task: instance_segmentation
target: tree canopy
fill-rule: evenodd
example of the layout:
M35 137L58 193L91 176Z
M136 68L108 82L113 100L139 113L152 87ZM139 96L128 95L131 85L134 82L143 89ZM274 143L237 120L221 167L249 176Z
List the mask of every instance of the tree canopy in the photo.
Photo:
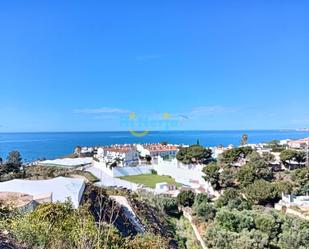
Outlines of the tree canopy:
M178 203L182 206L187 207L191 207L194 203L195 198L195 194L190 190L183 190L185 191L180 192L177 197Z
M203 172L205 175L204 177L206 181L210 182L210 183L215 189L219 189L219 184L220 168L216 162L212 162L208 164L203 168Z
M248 140L248 136L245 132L242 136L241 142L240 143L242 146L247 144Z
M269 162L265 161L272 159L268 156L265 157L256 152L252 152L247 158L248 162L242 167L240 169L237 174L237 178L240 184L244 187L248 185L253 183L255 180L262 179L270 181L272 178L273 180L273 174L269 166Z
M280 158L283 163L288 164L286 163L291 163L291 161L295 161L299 163L302 163L306 161L306 156L305 152L301 151L294 150L290 149L289 149L282 151L280 154Z
M0 166L1 164L0 171L0 180L4 174L5 175L13 173L19 173L22 165L22 159L20 153L17 151L13 151L9 153L7 157L7 159L4 163L1 159L0 162Z
M238 161L238 160L246 158L249 154L253 151L251 147L245 146L246 147L241 147L229 149L223 152L219 157L219 161L226 164L230 165Z
M217 212L213 222L208 225L203 237L208 248L221 249L241 249L258 248L262 249L273 248L291 249L298 248L308 248L309 238L309 222L307 221L296 218L289 218L278 213L265 210L242 210L244 211L233 210L226 208L220 208Z
M19 151L11 151L8 156L7 158L7 162L5 163L9 164L18 165L20 166L22 164L22 160L21 155Z
M188 147L181 147L178 152L176 156L177 159L183 163L187 164L194 163L205 163L209 162L212 156L212 152L211 149L198 145L192 145Z

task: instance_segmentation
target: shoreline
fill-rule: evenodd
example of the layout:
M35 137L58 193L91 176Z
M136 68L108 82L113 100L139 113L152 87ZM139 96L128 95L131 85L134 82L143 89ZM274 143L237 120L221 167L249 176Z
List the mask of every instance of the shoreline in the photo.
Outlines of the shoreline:
M206 147L213 147L221 144L227 146L231 144L235 146L239 145L243 131L168 131L163 132L151 133L143 138L137 138L129 134L129 132L96 132L76 133L77 132L62 133L0 133L0 155L4 160L10 151L16 150L20 151L25 162L33 162L40 158L54 159L71 154L77 145L83 146L94 146L98 145L102 146L116 144L159 143L165 141L175 144L194 144L198 139L200 144ZM277 130L267 131L259 131L255 130L246 132L249 136L248 143L257 144L274 140L297 139L308 137L308 133L304 131L281 131Z

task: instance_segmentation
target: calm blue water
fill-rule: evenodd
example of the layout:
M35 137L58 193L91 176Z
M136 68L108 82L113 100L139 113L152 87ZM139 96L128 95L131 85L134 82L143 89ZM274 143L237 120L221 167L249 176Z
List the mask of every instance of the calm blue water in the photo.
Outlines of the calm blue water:
M139 138L133 136L128 132L83 132L49 133L0 133L0 157L5 158L10 151L15 150L19 150L24 160L29 161L44 157L51 159L71 153L72 153L76 145L87 146L129 143L153 143L165 141L177 144L194 144L199 138L200 144L207 146L213 146L221 144L226 145L230 144L239 145L243 133L249 134L249 143L255 143L268 141L276 139L285 139L289 138L294 139L306 137L309 135L305 132L293 131L287 130L283 131L275 130L271 131L164 131L152 132L146 136Z

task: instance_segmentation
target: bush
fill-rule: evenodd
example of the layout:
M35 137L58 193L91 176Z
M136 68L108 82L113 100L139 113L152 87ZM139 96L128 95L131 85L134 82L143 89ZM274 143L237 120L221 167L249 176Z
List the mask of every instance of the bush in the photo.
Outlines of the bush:
M64 204L43 204L37 208L34 212L19 217L15 217L10 224L10 228L15 237L20 241L25 242L34 247L51 248L83 248L82 246L88 247L94 245L88 243L95 243L97 231L95 225L93 217L88 212L87 208L82 208L75 211L70 203L66 203Z
M254 227L254 223L253 219L250 214L244 211L239 211L233 210L233 211L225 209L221 209L217 214L215 220L215 221L219 226L232 232L236 232L238 233L242 231L244 229L248 229L248 230Z
M150 163L152 159L153 158L149 155L145 155L147 156L145 158L148 163Z
M275 185L268 182L264 180L257 180L252 184L245 188L245 194L247 198L252 204L263 205L272 204L276 201L277 197L277 193Z
M96 224L93 217L89 212L89 208L86 204L78 209L73 209L70 203L61 204L57 203L55 204L41 204L36 210L31 213L16 216L10 219L6 228L18 241L28 245L32 248L65 249L97 249L102 248L125 249L130 248L165 249L169 248L166 239L158 235L151 234L139 235L134 238L128 237L127 239L120 236L114 227L105 223L101 223L100 229Z
M200 220L208 222L209 221L214 219L216 215L216 211L215 207L211 204L206 202L203 202L197 205L194 205L194 210L193 208L194 213Z
M208 225L203 238L208 248L223 249L235 249L233 248L242 249L257 248L261 249L272 248L293 249L295 248L303 249L308 248L309 240L309 222L305 220L299 219L294 217L290 218L275 211L271 211L268 209L264 209L252 211L244 210L245 211L230 210L223 208L217 212L214 222Z
M151 169L151 174L156 175L157 175L157 171L153 169Z
M178 203L183 206L186 207L190 207L194 204L195 194L190 190L186 190L181 192L180 192L178 196L177 197Z
M233 189L228 189L224 191L224 192L218 199L216 202L216 206L219 208L226 206L227 207L230 209L244 210L245 209L251 209L251 204L245 199L243 197L237 190Z
M198 205L202 203L206 203L210 202L210 198L209 198L208 194L203 193L199 193L195 196L194 205Z
M178 205L177 200L171 197L167 197L159 196L161 197L156 200L156 204L161 211L162 212L168 215L175 217L179 217L180 213L178 207Z
M134 238L128 238L126 241L126 243L123 248L130 249L166 249L170 248L167 241L163 238L157 235L149 234L145 234L147 235L139 235ZM109 248L113 248L115 247L111 247Z
M205 175L204 177L206 181L208 181L212 186L216 190L220 188L219 181L220 172L220 168L216 162L212 162L208 164L203 168L203 172Z
M210 225L209 225L203 237L203 239L205 242L208 248L223 249L233 249L231 244L238 238L238 234L224 229L220 229L220 228L213 224L212 224Z
M245 146L247 147L241 147L229 149L223 152L219 157L219 161L222 163L226 164L231 165L236 162L240 159L243 159L247 157L253 151L251 147Z
M259 230L269 235L272 239L276 238L276 237L280 231L280 229L281 223L277 221L275 217L273 215L269 214L259 214L254 218L255 222L255 227Z
M282 232L279 236L279 240L278 244L280 248L285 249L299 248L302 249L308 248L309 242L309 222L304 220L292 218L288 218L286 222L283 224L282 228Z

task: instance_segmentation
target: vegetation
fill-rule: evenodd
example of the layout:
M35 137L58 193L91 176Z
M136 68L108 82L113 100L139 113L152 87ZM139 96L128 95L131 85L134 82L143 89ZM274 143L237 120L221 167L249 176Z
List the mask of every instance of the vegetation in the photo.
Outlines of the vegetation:
M272 140L274 141L270 141L268 144L268 147L271 148L272 152L280 152L286 149L286 146L285 145L281 145L279 140Z
M158 227L150 229L154 232L165 235L169 235L165 238L170 241L169 244L171 248L188 249L197 249L201 248L199 242L197 241L191 225L189 221L183 216L178 204L178 200L174 198L162 195L158 196L150 193L140 193L138 197L139 201L138 203L143 203L143 207L138 209L138 216L144 219L144 223L151 227L155 224L159 224L160 232L156 231ZM202 201L209 197L204 195L198 195L195 197ZM158 222L158 218L159 219L165 222ZM163 224L169 224L167 226Z
M235 148L229 149L223 152L219 157L219 158L220 163L227 164L225 165L231 166L235 163L242 159L244 159L253 151L251 147L237 147L239 148Z
M243 134L242 137L240 144L243 146L247 144L248 140L248 135L247 134Z
M183 185L179 183L176 183L174 179L168 176L163 176L152 174L144 174L140 175L127 176L119 177L124 180L125 180L139 184L142 184L150 188L155 188L156 184L159 183L165 182L169 184L173 184L177 186L175 187L180 187Z
M170 217L175 217L174 213L170 216L165 212L169 209L168 214L171 209L170 207L174 207L172 199L167 197L166 202L165 203L170 203L167 205L169 208L162 211L162 204L160 200L161 196L155 196L152 194L147 194L141 198L139 195L135 196L129 195L129 201L136 214L139 218L148 232L149 233L158 235L165 239L171 249L178 248L176 239L175 234L175 228L170 222ZM167 206L165 204L163 206Z
M248 160L247 164L240 168L240 169L237 174L237 179L241 184L244 187L248 186L248 185L253 183L255 180L262 179L267 180L269 181L273 179L273 174L270 168L269 167L269 161L268 163L269 158L266 159L261 156L257 152L252 152L248 157L247 161Z
M146 235L140 235L129 219L125 216L122 208L109 198L106 191L92 185L88 185L83 199L83 205L78 209L73 209L70 203L60 204L48 204L40 205L34 212L26 214L12 214L10 209L4 207L0 208L0 239L2 230L6 229L17 242L22 242L30 248L87 248L91 249L102 248L179 248L183 249L200 248L189 222L182 215L183 206L192 211L193 221L197 226L208 248L220 249L231 248L245 249L258 248L285 249L308 248L309 240L309 221L292 218L269 208L280 199L282 193L288 193L305 194L309 192L309 168L306 167L286 172L274 172L271 166L275 156L269 153L260 154L247 147L236 148L225 151L217 161L210 161L211 152L199 145L195 145L187 148L181 148L181 152L176 156L182 158L183 163L207 163L203 170L205 174L205 180L209 181L216 190L220 191L221 196L214 201L206 194L195 194L190 190L182 190L177 198L162 195L158 196L147 193L132 193L128 190L116 189L109 189L110 194L126 196L129 202L146 231ZM67 176L82 175L82 173L74 170L43 167L28 167L23 176L32 179L43 179L63 175ZM158 176L154 170L153 174L121 177L126 180L154 188L156 183L163 182L175 184L175 180L167 176ZM283 150L280 156L282 161L288 163L292 161L303 162L305 157L303 153L295 150ZM16 152L10 156L11 165L18 165L22 158ZM10 167L8 172L13 172L21 167Z
M182 216L178 219L172 219L173 224L175 228L176 236L176 237L178 241L178 247L181 249L200 249L201 247L199 242L196 238L194 232L190 223L187 219Z
M210 163L204 167L205 179L213 185L214 189L221 191L221 195L215 202L211 202L206 197L203 201L199 201L201 197L196 197L192 207L195 220L198 224L204 224L205 229L203 234L204 240L208 247L217 249L234 248L270 248L274 249L281 248L304 248L308 248L309 230L309 222L283 215L273 209L264 208L267 206L273 206L281 197L281 193L294 193L303 195L309 192L309 168L307 167L285 172L273 172L272 165L275 157L269 153L260 154L247 147L241 147L228 150L221 154L218 161ZM292 161L300 163L305 161L305 157L304 152L293 150L287 150L276 142L269 144L277 150L282 151L280 157L283 163L288 164Z
M157 175L157 171L153 169L151 169L151 174L156 175Z
M285 173L281 173L281 178L277 179L271 168L271 163L274 159L273 156L268 153L264 153L261 155L256 152L243 151L237 149L233 149L222 155L219 162L213 162L205 166L203 170L205 174L205 180L209 181L216 190L224 190L223 196L219 198L221 207L225 205L239 209L243 209L243 202L245 206L258 205L274 205L281 197L281 193L290 193L294 192L299 193L305 193L308 189L308 177L306 169L298 170L291 176L287 176ZM239 159L240 156L246 163L240 167L233 167L229 163ZM232 202L223 199L225 194L226 191L227 196L233 200Z
M193 212L201 221L206 222L213 220L216 215L217 210L216 209L211 203L206 202L202 202L199 204L194 204Z
M253 206L245 199L239 190L233 189L227 189L224 193L218 200L212 203L206 195L200 194L196 196L192 207L195 222L201 227L205 227L201 231L205 242L208 248L221 249L232 249L236 248L240 249L263 248L290 248L308 248L309 232L309 221L302 220L295 217L291 218L272 209L267 209L261 206ZM268 189L270 183L264 180L260 180L259 184L266 184ZM256 195L261 195L265 200L269 197L261 192Z
M191 207L193 205L195 197L195 194L190 190L185 190L181 192L180 192L178 196L177 197L178 203L182 206L187 207Z
M300 151L289 149L285 150L283 150L280 154L280 158L282 162L286 165L290 164L293 160L294 161L298 163L304 163L306 160L306 155L304 151Z
M208 226L204 234L204 240L209 248L223 249L228 248L237 248L239 249L246 248L308 248L309 230L309 222L293 218L285 217L277 213L264 210L254 210L250 211L246 210L240 211L223 208L218 211L218 212L213 221Z
M295 186L294 191L295 194L304 195L308 194L309 192L309 167L304 167L306 168L298 169L297 169L292 172L291 179Z
M205 148L203 146L197 145L192 145L188 147L181 147L178 152L176 156L176 158L180 161L185 164L196 163L206 163L210 161L211 159L212 153L211 149Z
M32 248L64 249L77 248L83 249L87 248L91 249L112 248L145 248L150 249L169 248L167 242L161 236L153 235L137 236L133 238L127 237L123 237L110 225L106 223L102 223L98 226L95 222L94 217L89 213L87 204L77 209L73 209L70 203L61 204L57 203L55 204L42 204L33 212L26 214L18 214L10 217L5 220L2 219L0 228L8 230L18 241L25 243Z
M21 155L19 151L11 151L8 156L7 158L7 162L6 163L8 164L21 166L22 162L22 160Z
M219 181L220 177L220 169L219 165L215 162L212 162L207 165L207 166L203 168L203 173L205 173L205 180L211 183L211 184L215 189L219 189L220 187Z
M44 179L48 179L61 176L68 177L83 177L89 182L93 183L99 181L99 179L89 172L80 170L77 170L73 168L65 168L55 167L47 166L49 167L43 166L27 166L25 170L25 177L23 178L32 179L37 179L35 180Z
M1 164L0 171L0 181L9 180L16 178L20 178L24 176L24 172L22 169L22 158L19 152L17 151L11 151L7 157L7 159L4 163L1 157L1 161L0 166Z
M89 172L78 170L71 168L64 168L53 166L55 167L49 166L51 167L41 166L32 166L22 167L22 159L20 153L17 151L13 151L9 153L6 161L1 165L0 170L0 181L5 181L18 178L31 179L39 180L42 179L48 179L60 176L69 177L83 177L89 182L93 183L99 181L99 179Z
M231 188L230 188L226 190L225 190L223 194L219 197L215 204L216 207L219 208L226 207L232 209L240 210L251 209L252 205L247 199L245 199L241 192L235 189Z

